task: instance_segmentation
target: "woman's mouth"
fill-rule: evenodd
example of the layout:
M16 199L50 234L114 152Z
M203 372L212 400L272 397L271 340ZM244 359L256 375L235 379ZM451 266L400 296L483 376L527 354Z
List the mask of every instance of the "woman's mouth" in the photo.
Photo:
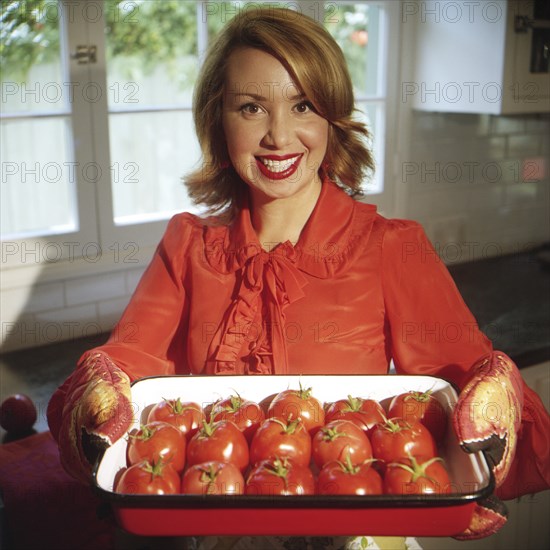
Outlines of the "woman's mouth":
M256 162L262 174L270 179L279 180L287 178L295 173L300 163L303 154L294 154L292 155L279 156L275 155L260 156L256 157Z

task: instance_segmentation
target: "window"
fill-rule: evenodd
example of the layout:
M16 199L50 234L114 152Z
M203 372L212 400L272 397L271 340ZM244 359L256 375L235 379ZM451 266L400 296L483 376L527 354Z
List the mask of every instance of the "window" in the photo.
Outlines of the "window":
M384 151L386 105L386 57L385 36L387 32L388 22L386 11L380 3L372 2L326 2L324 24L343 50L350 70L359 117L367 124L372 136L370 146L376 159L377 169L372 179L364 184L364 192L369 195L383 193Z
M167 220L174 212L192 209L180 177L199 162L200 155L193 129L191 110L192 88L208 41L236 12L262 2L221 2L117 0L9 0L3 3L2 24L2 95L1 146L2 166L1 199L2 267L25 264L26 251L31 250L33 260L46 264L68 259L67 270L76 259L134 243L138 250L149 253L159 240ZM388 49L392 3L376 2L294 2L267 2L299 10L321 21L341 45L350 65L359 110L372 131L377 170L375 178L364 185L369 198L383 203L390 189L384 185L388 120Z

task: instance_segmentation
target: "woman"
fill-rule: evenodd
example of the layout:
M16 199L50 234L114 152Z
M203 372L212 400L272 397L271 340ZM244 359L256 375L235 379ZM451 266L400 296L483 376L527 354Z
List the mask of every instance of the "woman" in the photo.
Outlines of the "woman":
M351 198L373 166L365 127L353 119L354 103L352 87L341 50L326 31L310 19L293 11L270 8L243 12L229 23L208 52L196 90L194 110L196 128L203 153L203 166L186 180L191 197L212 210L208 219L181 213L172 219L152 261L109 342L85 354L75 371L52 398L48 413L51 430L59 443L63 465L73 475L86 482L96 450L123 436L131 417L129 381L151 374L295 374L386 373L392 360L399 374L421 373L446 378L462 390L455 416L455 427L466 451L486 449L493 460L499 494L507 499L548 487L549 417L537 396L525 386L512 360L493 349L490 342L479 330L445 268L416 222L383 219L373 207ZM504 505L496 498L480 504L465 538L491 535L506 522ZM498 403L506 413L492 420L482 414L488 403ZM132 333L131 342L116 336Z

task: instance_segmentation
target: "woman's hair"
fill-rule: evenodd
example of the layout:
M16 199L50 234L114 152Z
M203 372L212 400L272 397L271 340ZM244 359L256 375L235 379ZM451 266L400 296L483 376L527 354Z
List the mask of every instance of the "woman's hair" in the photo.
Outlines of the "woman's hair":
M236 200L245 185L230 166L222 122L223 99L227 62L232 52L239 48L256 48L272 55L284 66L299 89L313 105L317 113L329 122L328 148L321 169L321 178L327 176L354 193L359 193L362 179L374 169L373 159L367 144L369 133L365 125L352 118L355 110L352 84L344 56L340 48L327 31L312 19L293 10L267 7L242 11L229 22L209 47L194 93L193 114L196 131L202 152L202 166L184 178L190 196L195 203L206 205L212 213L226 209L226 215L233 217Z

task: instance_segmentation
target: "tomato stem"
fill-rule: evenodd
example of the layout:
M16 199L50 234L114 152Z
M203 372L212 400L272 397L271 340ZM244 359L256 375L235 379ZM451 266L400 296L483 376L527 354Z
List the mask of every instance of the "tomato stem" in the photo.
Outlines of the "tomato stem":
M208 421L205 419L203 419L203 426L201 431L203 435L207 437L211 437L215 430L215 426L216 424L217 423L212 420Z
M383 425L384 429L393 433L396 433L401 431L405 429L409 429L411 425L405 422L402 423L396 422L391 419L386 419L385 423Z
M430 466L436 462L443 462L443 459L440 457L434 457L429 459L421 464L419 464L415 456L414 456L409 453L409 458L411 465L406 464L398 462L391 463L390 465L394 467L398 467L403 469L410 473L412 476L411 482L416 482L420 478L425 478L433 482L436 480L427 475L427 470Z
M304 389L302 385L301 380L299 383L299 387L300 389L296 392L299 397L304 400L310 399L312 391L312 387L311 387Z
M410 391L408 395L404 397L404 401L415 400L415 401L423 403L428 402L431 397L432 391L431 389L428 390L424 392L416 391Z
M340 437L344 437L348 435L345 431L339 431L338 426L334 427L326 427L326 426L322 428L323 440L328 441L333 441Z
M128 436L133 439L138 439L144 441L146 441L152 437L155 433L156 429L144 424L142 424L139 431L135 433L129 433Z
M359 412L364 401L365 400L359 397L353 397L352 395L348 395L347 402L347 406L344 410L347 412Z
M157 461L153 460L149 461L144 461L144 463L141 467L142 470L147 473L151 475L151 483L157 477L162 476L163 471L166 464L160 457Z

